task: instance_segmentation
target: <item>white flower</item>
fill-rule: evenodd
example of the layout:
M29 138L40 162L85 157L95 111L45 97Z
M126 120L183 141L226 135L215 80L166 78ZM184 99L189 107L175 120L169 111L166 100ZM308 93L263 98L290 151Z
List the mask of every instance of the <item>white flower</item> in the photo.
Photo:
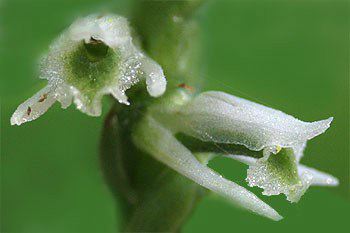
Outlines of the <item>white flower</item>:
M264 189L263 195L275 195L284 193L291 202L296 202L316 178L313 177L315 173L301 169L298 166L300 160L303 155L303 151L307 141L324 132L330 125L332 118L312 123L304 122L282 112L221 92L207 92L200 95L178 110L179 119L181 119L182 124L175 125L174 129L205 141L212 141L216 143L225 143L242 145L253 151L262 151L263 157L257 160L248 170L248 175L247 180L250 186L257 186ZM335 178L328 176L329 185L334 185L338 183ZM299 170L303 170L302 174Z
M290 201L297 201L310 185L338 185L337 179L331 176L299 164L306 141L324 132L330 125L332 118L312 123L303 122L282 112L221 92L205 92L193 98L184 91L179 91L175 94L161 99L158 105L153 106L149 109L149 113L144 122L139 125L134 137L135 144L156 158L199 184L232 200L247 209L275 220L281 219L278 213L247 190L224 178L207 167L207 161L219 154L195 154L175 137L180 133L188 135L199 140L203 143L212 143L218 147L226 145L232 145L240 148L237 153L248 153L235 155L229 154L223 149L221 153L250 165L247 179L250 186L258 186L264 189L263 195L275 195L283 192Z
M163 94L166 88L166 80L161 67L155 62L146 56L133 43L129 26L125 18L114 15L108 15L102 16L92 15L75 21L51 46L48 52L41 61L40 78L48 80L48 85L18 107L11 119L11 124L21 124L36 119L57 101L61 103L62 108L67 108L73 101L79 110L91 116L99 116L101 112L101 100L104 95L109 94L113 95L120 103L129 104L128 99L125 93L130 87L136 84L142 79L146 79L147 90L151 96L157 97Z

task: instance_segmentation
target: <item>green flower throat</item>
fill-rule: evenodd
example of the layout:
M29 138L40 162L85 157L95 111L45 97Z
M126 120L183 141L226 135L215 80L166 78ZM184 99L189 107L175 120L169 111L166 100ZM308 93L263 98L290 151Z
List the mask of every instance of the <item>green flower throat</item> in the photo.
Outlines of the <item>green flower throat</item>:
M118 74L118 67L119 57L120 57L116 51L112 49L102 42L97 40L92 40L88 43L81 42L74 51L67 55L65 66L67 73L66 82L75 87L86 97L90 104L99 91L103 88L112 84Z

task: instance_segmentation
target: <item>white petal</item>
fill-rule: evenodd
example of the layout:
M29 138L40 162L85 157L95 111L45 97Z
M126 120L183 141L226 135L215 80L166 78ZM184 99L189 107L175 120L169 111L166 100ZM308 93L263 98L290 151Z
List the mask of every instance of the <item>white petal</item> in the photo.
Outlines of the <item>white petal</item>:
M235 203L244 208L256 213L275 220L280 220L281 216L273 209L253 194L244 188L222 177L209 168L199 162L190 151L179 142L171 133L171 132L164 128L151 117L146 117L134 134L134 142L139 148L149 153L157 159L195 182L230 199Z
M19 125L36 119L46 112L53 104L57 101L61 103L61 107L64 109L71 105L73 96L72 95L69 87L63 83L57 82L49 82L49 84L42 89L33 96L20 105L13 114L10 121L12 125Z
M295 118L280 111L270 108L221 92L216 92L212 91L201 94L188 103L178 108L177 112L179 116L178 120L182 123L174 125L175 130L183 132L206 141L212 141L222 143L238 144L243 145L252 150L258 151L268 147L299 147L308 140L324 132L330 125L332 118L312 123L303 122Z
M146 83L148 92L151 96L156 97L160 96L165 92L166 88L166 83L167 83L162 69L157 63L150 59L144 59L142 62L142 69L145 73L146 77Z
M312 177L311 181L311 185L314 186L337 186L339 183L338 179L335 177L326 173L319 171L313 168L310 168L304 165L301 165L301 163L298 167L298 171L299 175L307 174Z
M165 77L162 73L158 72L151 72L148 76L146 80L147 90L149 94L153 97L158 97L164 94L164 93L166 89L166 82L167 84Z
M245 164L248 165L254 165L257 161L258 159L252 157L241 155L226 155L224 156L235 160Z
M10 121L12 126L13 125L20 125L23 123L31 121L36 119L46 112L54 103L56 100L54 95L54 91L55 87L50 85L48 85L42 89L33 96L26 101L20 105L18 107L12 116Z
M89 42L90 38L92 37L95 39L103 41L108 45L114 48L119 46L123 46L125 43L131 39L129 24L125 18L120 16L114 15L92 15L76 20L70 27L68 31L70 38L74 41L78 41L85 40L85 42Z
M121 103L126 105L130 105L130 104L126 95L124 91L123 91L118 88L112 88L111 91L112 96L116 99Z

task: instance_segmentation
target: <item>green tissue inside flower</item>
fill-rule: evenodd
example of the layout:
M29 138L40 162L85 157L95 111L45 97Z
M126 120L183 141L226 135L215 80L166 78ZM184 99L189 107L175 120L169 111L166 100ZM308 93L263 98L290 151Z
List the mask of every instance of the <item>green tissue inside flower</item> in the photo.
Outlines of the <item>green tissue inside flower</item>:
M303 183L298 174L297 165L293 150L289 148L284 148L276 154L271 154L267 160L262 159L258 160L255 164L249 166L247 173L247 180L250 186L257 186L264 189L263 194L268 195L275 195L283 193L287 196L287 200L293 202L297 202L306 190L308 187L308 185Z
M288 199L292 201L296 201L301 197L303 185L298 175L297 165L293 150L289 148L284 148L275 154L271 154L267 160L263 160L263 151L254 151L250 150L244 146L240 145L220 143L205 142L190 136L180 133L175 137L194 153L196 154L198 160L207 165L209 159L213 158L212 153L216 155L226 154L241 155L251 157L258 159L256 164L250 166L248 170L248 180L251 185L262 187L268 193L273 192L270 190L277 190L288 195Z
M298 183L300 180L298 175L296 161L292 149L282 149L279 153L270 155L267 162L267 168L270 174L273 174L276 178L280 180L281 183L288 185L292 185Z
M263 156L263 151L253 151L242 145L223 143L207 142L188 135L181 133L176 134L177 139L194 153L208 153L224 154L243 155L255 158L262 158Z
M209 142L205 142L193 137L181 133L177 133L176 138L194 153L201 155L210 155L210 153L233 155L241 155L251 157L258 159L257 163L250 167L249 172L253 181L259 180L259 185L271 187L276 185L279 186L288 187L289 192L301 185L301 184L297 169L297 163L292 149L288 148L282 148L277 154L270 154L267 160L263 160L263 151L253 151L241 145Z
M82 42L77 46L76 50L69 54L67 61L65 64L65 69L69 72L66 78L66 82L78 89L87 99L90 104L99 91L106 86L110 85L118 74L118 69L119 55L114 50L110 48L102 42L91 41L93 42L86 44Z

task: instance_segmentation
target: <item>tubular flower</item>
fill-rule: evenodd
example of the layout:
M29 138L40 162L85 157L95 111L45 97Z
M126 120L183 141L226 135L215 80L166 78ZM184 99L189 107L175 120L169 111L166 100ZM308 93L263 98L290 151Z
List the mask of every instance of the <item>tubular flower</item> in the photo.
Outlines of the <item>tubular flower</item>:
M332 118L310 123L301 121L280 111L276 110L221 92L212 91L203 93L194 97L180 89L176 94L165 97L149 109L149 113L142 124L140 124L134 138L135 144L159 160L201 185L230 199L247 209L275 220L282 219L279 214L249 191L231 181L227 180L206 166L209 160L219 154L227 156L250 165L247 180L250 186L257 186L263 188L265 195L275 195L284 193L291 202L297 201L310 185L338 185L337 179L331 176L299 164L307 141L324 132L330 125ZM181 135L188 135L181 141ZM189 144L189 139L195 142Z
M48 80L48 85L18 107L11 119L11 124L21 124L36 119L44 113L57 101L61 103L62 108L67 108L73 102L80 111L92 116L99 116L101 112L101 100L104 95L110 94L121 103L129 105L128 99L125 93L128 89L142 80L146 80L147 90L151 96L157 97L163 94L166 88L166 80L161 67L155 62L144 54L133 42L128 22L125 18L114 15L93 15L77 20L52 43L47 54L42 58L40 66L40 78Z

